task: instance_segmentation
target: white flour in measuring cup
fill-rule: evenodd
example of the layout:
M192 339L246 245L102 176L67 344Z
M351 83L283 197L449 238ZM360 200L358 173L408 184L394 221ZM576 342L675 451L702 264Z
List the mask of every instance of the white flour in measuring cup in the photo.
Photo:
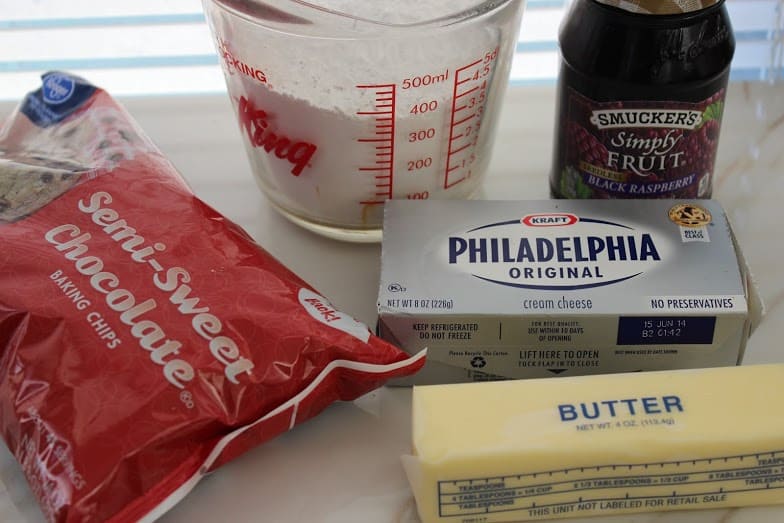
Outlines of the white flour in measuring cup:
M492 62L483 103L482 125L495 113L506 77L491 83L500 70L506 72L515 34L506 34L497 23L471 21L444 27L411 28L369 36L328 38L297 35L298 27L292 24L289 34L256 25L206 2L205 7L219 49L229 91L239 118L244 142L258 184L276 206L293 217L339 229L379 229L382 221L383 201L387 197L416 199L435 198L467 198L476 190L489 157L492 131L469 129L478 135L471 155L462 159L468 177L445 190L444 175L453 120L453 99L456 70L496 53L499 58ZM311 0L323 8L387 24L411 24L453 15L482 3L478 0L399 0L395 2L359 0ZM375 90L358 86L395 85L393 175L389 181L372 140L385 126L371 115L380 96ZM504 22L514 30L520 20ZM286 147L274 146L284 139Z

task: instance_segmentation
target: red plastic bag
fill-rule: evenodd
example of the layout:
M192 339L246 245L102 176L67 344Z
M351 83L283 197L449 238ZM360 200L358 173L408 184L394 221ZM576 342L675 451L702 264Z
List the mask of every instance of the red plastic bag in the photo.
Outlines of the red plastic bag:
M377 387L388 378L411 374L424 362L375 337L365 326L333 308L330 303L254 243L244 232L194 196L171 165L109 94L63 72L46 74L41 89L29 94L0 132L0 429L8 446L21 465L47 519L54 521L132 521L157 518L187 493L203 475L254 446L321 412L332 401L353 399Z

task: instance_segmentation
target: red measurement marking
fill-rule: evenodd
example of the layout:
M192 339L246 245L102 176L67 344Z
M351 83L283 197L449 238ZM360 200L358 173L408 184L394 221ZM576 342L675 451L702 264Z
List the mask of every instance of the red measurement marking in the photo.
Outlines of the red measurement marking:
M453 125L457 126L462 125L462 124L467 122L476 116L475 112L474 114L473 112L471 115L456 122L455 121ZM465 108L465 107L466 106L462 107Z
M371 205L382 204L387 199L392 198L393 192L393 180L395 125L396 87L393 83L382 85L356 85L358 89L370 91L373 99L369 107L363 107L355 114L373 119L375 129L370 136L364 136L357 139L357 143L374 144L375 154L375 159L371 164L358 166L358 171L362 173L373 173L375 192L370 199L359 202L364 205Z
M472 145L469 143L468 143L455 150L451 151L452 154L455 154L460 152L466 149Z
M474 92L476 92L479 88L479 86L476 86L467 91L463 92L456 96L456 98L461 98L465 96L469 95Z
M479 59L455 71L452 100L448 147L443 184L444 189L448 189L467 179L470 175L470 166L473 159L472 153L474 149L475 142L474 138L478 130L478 124L473 124L471 128L467 124L478 117L477 109L484 104L484 100L478 102L476 98L467 102L465 99L483 89L482 84L487 78L482 69L483 60Z

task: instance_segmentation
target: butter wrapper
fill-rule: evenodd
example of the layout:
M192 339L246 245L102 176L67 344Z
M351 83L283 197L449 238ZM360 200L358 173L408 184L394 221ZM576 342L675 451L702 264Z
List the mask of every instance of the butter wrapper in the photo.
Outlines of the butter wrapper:
M556 518L598 516L597 522L618 514L672 510L711 509L784 503L784 406L771 400L784 394L784 364L716 368L547 379L415 387L412 394L412 454L402 457L422 523L536 521Z
M427 365L416 375L391 382L397 385L432 384L737 365L742 361L748 338L762 317L763 306L723 208L714 200L390 201L385 206L381 277L378 304L378 334L412 354L428 348Z

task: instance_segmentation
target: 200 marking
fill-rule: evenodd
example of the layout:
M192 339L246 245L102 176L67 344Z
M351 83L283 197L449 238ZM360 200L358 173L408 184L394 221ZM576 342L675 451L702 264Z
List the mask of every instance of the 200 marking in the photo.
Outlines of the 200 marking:
M429 167L432 165L432 157L426 157L426 158L414 160L407 161L407 170L412 171L421 169Z

